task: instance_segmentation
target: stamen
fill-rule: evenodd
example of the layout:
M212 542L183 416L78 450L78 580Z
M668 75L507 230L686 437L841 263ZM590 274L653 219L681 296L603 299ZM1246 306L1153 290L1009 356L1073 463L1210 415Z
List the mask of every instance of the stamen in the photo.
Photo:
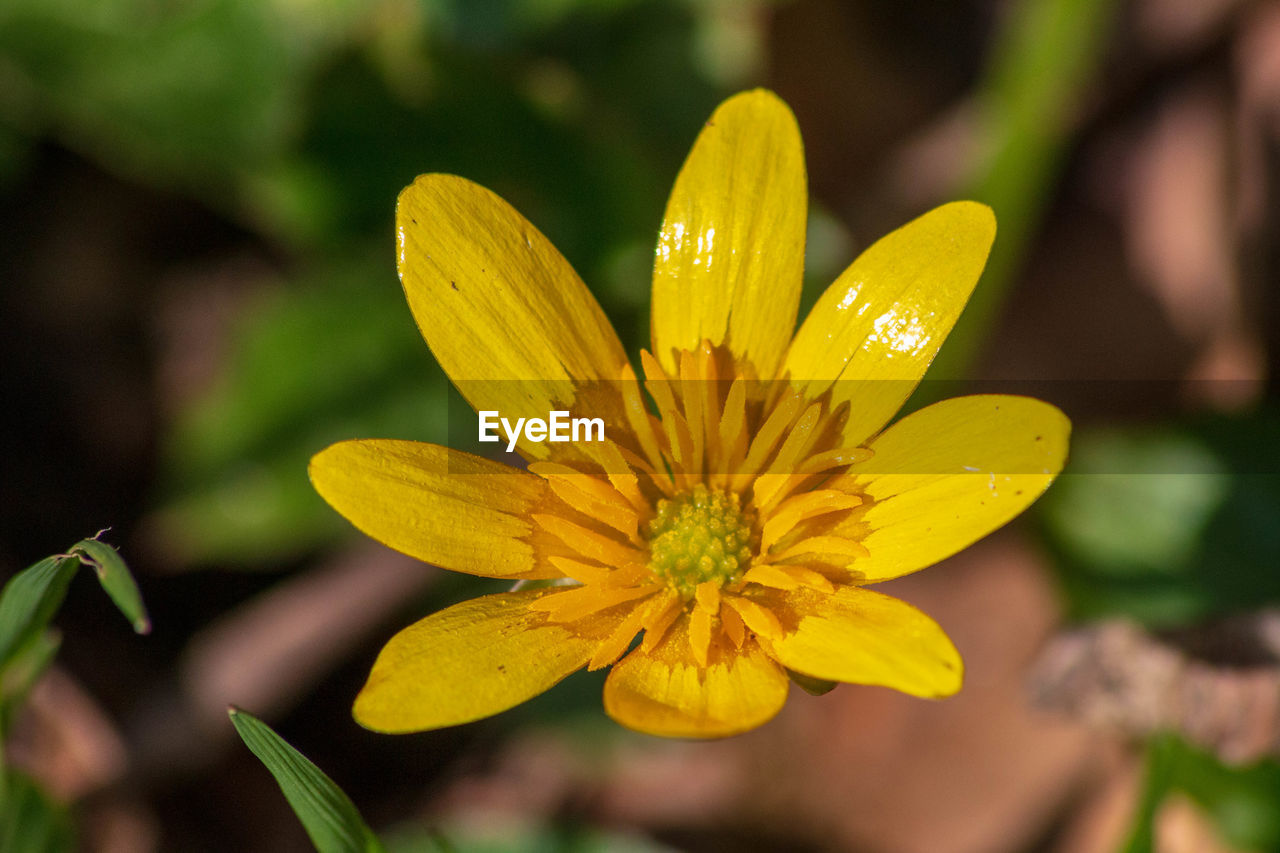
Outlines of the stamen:
M659 501L656 515L648 523L649 569L657 576L677 590L687 600L693 598L697 586L705 581L713 581L718 586L736 579L749 563L753 549L751 528L739 506L737 494L712 491L700 484L692 490L673 499Z

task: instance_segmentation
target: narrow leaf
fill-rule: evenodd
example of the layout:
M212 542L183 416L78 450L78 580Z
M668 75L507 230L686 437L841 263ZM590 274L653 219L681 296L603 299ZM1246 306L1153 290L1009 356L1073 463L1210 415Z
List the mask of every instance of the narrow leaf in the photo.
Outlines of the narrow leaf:
M21 646L47 625L64 598L68 585L79 561L63 554L46 558L10 578L0 593L0 669L4 666Z
M115 548L95 538L80 541L70 549L70 553L80 558L83 563L93 568L101 585L119 609L130 621L136 633L147 634L152 630L150 620L133 576Z
M274 776L290 805L320 853L382 853L384 847L364 822L352 802L332 780L264 723L239 709L230 708L229 717L244 742Z
M1154 848L1156 812L1170 791L1175 761L1172 742L1167 738L1156 738L1147 745L1144 778L1140 795L1127 835L1119 849L1119 853L1152 853Z
M149 633L150 622L135 582L126 565L114 548L94 537L77 543L67 553L51 556L31 566L9 579L0 593L0 669L34 635L43 631L64 599L68 584L80 564L93 567L102 586L139 633Z

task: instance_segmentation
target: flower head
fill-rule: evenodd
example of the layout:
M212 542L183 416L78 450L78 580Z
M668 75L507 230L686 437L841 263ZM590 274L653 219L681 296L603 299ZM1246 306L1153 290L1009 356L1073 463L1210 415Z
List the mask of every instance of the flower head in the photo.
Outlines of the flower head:
M996 229L990 209L972 202L951 203L926 214L870 246L829 288L793 337L803 269L807 185L799 134L790 111L776 96L758 89L726 100L707 123L677 179L658 240L653 281L651 351L642 352L637 377L608 321L584 284L546 238L500 198L461 177L423 175L401 194L397 210L399 272L412 312L437 359L475 409L541 419L557 409L602 417L605 439L555 444L519 439L527 471L436 445L387 440L340 442L314 457L310 474L318 491L359 529L400 551L450 569L495 578L554 581L457 604L402 630L381 652L353 710L362 725L389 733L437 728L493 715L538 694L576 670L612 667L603 689L606 712L626 726L658 735L723 737L769 721L786 701L789 672L817 680L882 685L923 697L950 696L962 683L962 660L941 628L916 608L866 587L934 564L1009 521L1046 489L1064 462L1070 423L1055 407L1029 398L987 395L947 399L885 426L921 379L981 273Z

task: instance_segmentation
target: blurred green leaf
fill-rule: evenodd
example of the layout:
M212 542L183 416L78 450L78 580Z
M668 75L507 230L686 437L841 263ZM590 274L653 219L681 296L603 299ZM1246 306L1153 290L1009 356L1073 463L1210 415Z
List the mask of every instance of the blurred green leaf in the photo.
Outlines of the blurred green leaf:
M230 719L244 742L273 775L292 808L320 853L379 853L384 850L382 844L366 825L351 801L332 780L264 723L245 712L232 708L229 712Z
M151 181L197 188L210 195L226 196L226 178L278 154L290 139L305 105L304 86L310 71L342 31L341 19L352 18L356 3L331 3L306 5L210 0L181 4L128 0L92 4L92 9L75 0L12 0L0 5L0 55L8 69L0 111L34 133L51 133L110 167L146 176Z
M1274 521L1280 514L1280 456L1273 439L1280 429L1280 412L1264 410L1245 416L1207 418L1169 426L1080 431L1074 439L1069 466L1040 504L1040 517L1057 558L1074 618L1126 615L1155 626L1179 624L1280 601L1280 531Z
M672 848L644 838L570 822L559 824L530 822L526 824L514 823L505 827L478 832L461 827L438 830L406 827L389 833L386 840L388 853L670 853Z
M0 741L4 738L10 730L14 716L35 683L56 656L61 644L61 634L54 629L33 634L28 641L20 646L0 669Z
M444 833L436 829L424 829L417 827L394 830L385 837L387 853L475 853L469 848L460 848Z
M65 809L49 800L34 782L21 773L7 769L0 769L0 848L3 853L71 853L76 847L72 823Z
M1153 850L1155 820L1161 805L1170 794L1181 791L1207 812L1229 844L1238 849L1280 850L1280 764L1269 760L1241 767L1224 765L1211 755L1192 747L1172 734L1153 738L1147 748L1145 781L1135 819L1121 853L1149 853Z
M233 342L234 354L223 381L178 421L169 450L175 468L187 476L202 477L219 472L239 460L262 457L327 421L341 421L347 429L369 427L370 413L389 406L384 401L412 391L432 399L444 389L443 379L413 322L395 275L390 244L384 251L332 263L318 275L303 277L249 307ZM443 419L419 421L430 410L400 411L409 418L414 437L428 437L443 426Z
M1118 853L1153 853L1155 840L1155 819L1160 806L1171 789L1176 762L1176 748L1175 739L1171 737L1158 737L1149 742L1146 749L1143 784L1128 834Z
M1138 434L1115 431L1098 431L1084 435L1072 448L1072 467L1059 483L1046 518L1059 537L1070 538L1077 555L1097 572L1116 575L1181 574L1199 558L1200 540L1231 488L1230 472L1206 444L1186 434L1145 430Z
M837 687L837 682L820 679L787 669L787 674L790 680L806 692L815 696L824 695Z
M337 264L325 273L276 294L250 312L236 337L233 359L219 385L179 418L166 440L167 492L159 518L164 546L187 562L221 561L248 567L295 553L347 529L310 487L306 472L311 456L338 439L383 437L442 441L446 433L446 382L417 331L396 280L390 250L376 262L362 257Z

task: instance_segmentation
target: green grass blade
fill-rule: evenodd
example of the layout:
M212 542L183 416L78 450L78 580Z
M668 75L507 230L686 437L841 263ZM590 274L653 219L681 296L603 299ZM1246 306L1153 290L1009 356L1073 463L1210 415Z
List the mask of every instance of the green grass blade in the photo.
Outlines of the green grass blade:
M70 549L70 553L80 558L83 563L93 568L103 588L122 613L129 619L136 633L147 634L152 630L150 620L133 576L115 548L96 538L79 541Z
M229 717L244 742L274 776L290 805L320 853L381 853L384 847L364 822L353 803L337 785L315 765L285 741L263 722L239 709L230 708Z
M1117 853L1152 853L1154 847L1156 814L1165 797L1170 793L1175 759L1169 738L1157 737L1147 744L1144 778L1138 803L1128 833Z
M66 553L47 557L12 577L0 592L0 670L34 635L43 632L64 599L68 585L80 564L93 567L102 586L139 634L150 631L150 621L137 586L128 568L115 549L106 543L94 538L79 541Z
M976 93L980 114L981 144L989 151L960 195L989 204L995 212L1000 228L982 279L930 370L930 379L965 379L988 339L1028 249L1046 213L1078 123L1079 109L1099 77L1103 56L1121 5L1114 0L1026 0L1011 6L1006 26L996 36L988 68ZM938 393L934 386L923 393Z
M4 667L19 649L35 634L43 630L63 600L68 585L78 564L77 559L64 555L47 557L10 578L0 593L0 670Z

